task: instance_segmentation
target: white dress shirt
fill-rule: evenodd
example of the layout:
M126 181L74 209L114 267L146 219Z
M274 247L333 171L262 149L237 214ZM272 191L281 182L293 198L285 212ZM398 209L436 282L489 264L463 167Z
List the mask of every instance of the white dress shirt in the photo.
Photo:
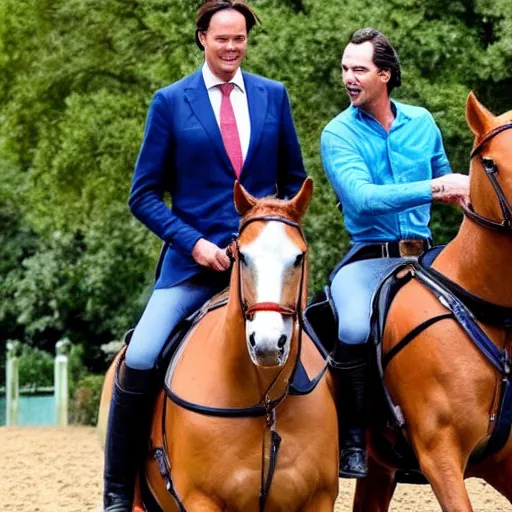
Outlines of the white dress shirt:
M239 67L236 73L229 83L236 85L230 95L230 99L232 104L240 139L242 153L244 161L247 155L250 139L250 133L251 129L249 111L243 76ZM226 83L214 75L205 61L202 69L202 73L212 107L218 124L220 129L220 111L222 98L222 94L218 85Z

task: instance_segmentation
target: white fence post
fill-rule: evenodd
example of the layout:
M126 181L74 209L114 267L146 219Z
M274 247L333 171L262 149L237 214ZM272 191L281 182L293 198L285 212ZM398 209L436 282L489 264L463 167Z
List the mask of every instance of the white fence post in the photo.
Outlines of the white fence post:
M21 343L17 341L8 341L7 346L6 383L6 425L9 426L18 424L19 414L19 357L21 354Z
M54 364L55 413L57 426L68 426L68 356L71 344L68 338L64 338L56 343L56 356Z

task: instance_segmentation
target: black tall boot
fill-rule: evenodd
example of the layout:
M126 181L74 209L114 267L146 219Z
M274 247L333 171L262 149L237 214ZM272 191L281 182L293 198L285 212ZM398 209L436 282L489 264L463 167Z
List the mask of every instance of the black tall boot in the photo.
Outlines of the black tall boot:
M148 442L155 377L154 370L135 370L126 366L123 361L120 365L114 379L114 388L110 406L105 452L104 481L104 512L131 512L134 495L134 488L137 471L141 463Z
M335 360L331 362L331 370L335 380L337 390L336 401L339 429L340 462L339 475L345 478L362 478L367 476L367 464L365 430L366 426L365 411L365 398L366 378L368 363L368 352L366 344L362 345L351 345L339 342L336 351Z

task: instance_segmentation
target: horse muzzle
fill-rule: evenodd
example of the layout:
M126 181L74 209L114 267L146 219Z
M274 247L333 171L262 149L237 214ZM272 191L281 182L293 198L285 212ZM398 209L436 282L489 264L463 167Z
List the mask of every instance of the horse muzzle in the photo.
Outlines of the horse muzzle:
M275 319L273 318L276 313L259 313L253 321L247 321L246 325L247 339L247 346L250 357L254 364L263 367L278 367L283 365L287 360L290 349L290 342L292 334L293 322L291 318L287 318L283 319L280 315Z

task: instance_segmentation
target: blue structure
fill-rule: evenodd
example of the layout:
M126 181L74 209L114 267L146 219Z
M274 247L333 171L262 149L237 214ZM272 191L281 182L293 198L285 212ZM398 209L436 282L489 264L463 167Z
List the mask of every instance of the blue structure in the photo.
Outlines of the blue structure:
M20 393L19 402L19 410L18 425L25 426L31 425L36 426L56 425L55 410L55 397L52 389L47 393L24 395ZM5 396L0 396L0 426L6 425L6 401Z
M51 425L66 426L68 422L68 356L71 345L69 339L63 339L56 343L56 357L54 363L54 373L55 387L39 388L19 388L19 360L22 354L22 344L16 340L9 341L6 346L7 350L6 369L6 381L5 392L0 388L0 425Z

